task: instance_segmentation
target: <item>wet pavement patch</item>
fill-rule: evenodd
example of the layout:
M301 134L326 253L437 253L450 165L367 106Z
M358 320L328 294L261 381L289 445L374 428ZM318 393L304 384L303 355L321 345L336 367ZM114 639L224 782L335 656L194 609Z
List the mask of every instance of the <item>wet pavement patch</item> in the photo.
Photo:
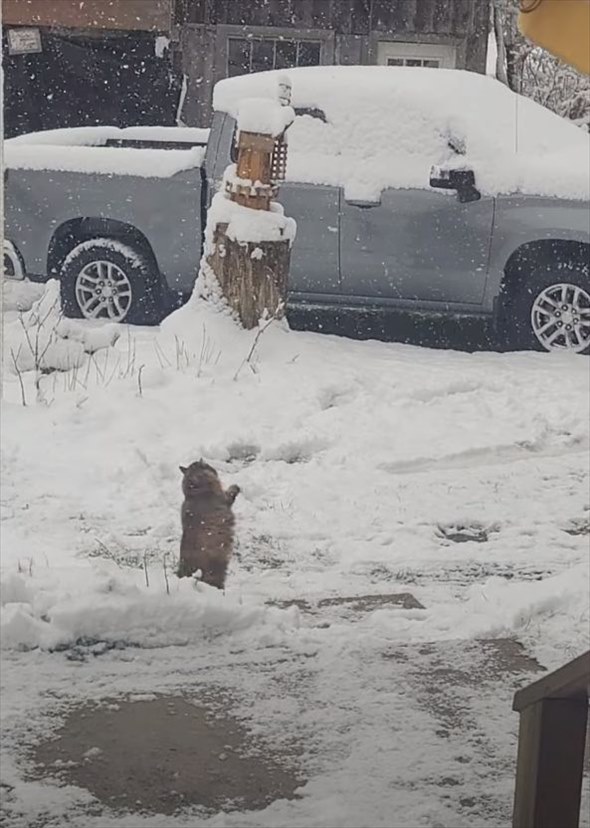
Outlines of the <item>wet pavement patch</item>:
M324 598L314 603L305 599L295 599L282 601L268 602L270 604L285 609L295 605L303 612L312 614L319 610L330 608L339 608L356 613L371 612L378 609L397 608L408 610L413 609L426 609L411 593L403 592L404 593L374 594L351 596L341 596Z
M318 607L347 606L351 609L357 612L368 612L379 609L397 606L403 609L424 609L424 607L411 593L397 593L393 594L373 594L348 597L327 598L319 601Z
M100 705L88 704L73 708L53 738L37 745L32 756L36 769L35 778L52 777L87 790L110 808L170 814L189 806L200 806L209 810L259 810L278 799L292 799L303 780L296 774L296 755L277 757L253 744L247 730L231 717L180 696L167 696L134 701L104 700Z
M478 730L482 724L469 706L488 692L498 698L499 693L506 697L506 710L510 712L510 703L513 692L519 687L534 680L545 668L514 639L500 638L423 642L413 645L393 645L383 652L383 658L390 660L395 669L397 679L406 678L409 687L414 687L413 698L439 721L440 726L437 735L447 738L453 733L463 732L467 744L470 731Z

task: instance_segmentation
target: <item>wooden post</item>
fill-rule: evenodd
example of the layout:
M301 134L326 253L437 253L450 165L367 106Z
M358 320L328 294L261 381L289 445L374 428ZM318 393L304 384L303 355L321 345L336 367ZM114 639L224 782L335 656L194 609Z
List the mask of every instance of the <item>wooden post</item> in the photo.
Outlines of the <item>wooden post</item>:
M241 128L238 116L237 164L234 173L226 176L226 191L215 196L213 213L217 220L206 253L208 263L214 273L226 299L246 329L253 329L264 316L279 317L283 315L287 296L291 245L295 224L273 208L279 184L285 178L287 151L284 130L275 135L264 122L258 132ZM232 220L245 218L235 209L270 213L266 222L245 222L263 228L262 239L256 239L257 233L236 236L232 231ZM278 107L287 125L294 116L291 109L281 112L281 107L286 106L290 99L284 83L279 86L279 102L268 101L269 107ZM265 232L269 232L272 238L264 237ZM251 116L248 120L249 127L252 122Z
M228 239L226 233L228 225L220 224L215 228L213 250L209 257L209 262L229 304L237 313L244 328L249 329L255 328L265 313L279 319L283 314L287 290L290 255L290 241L257 242L238 242Z
M513 823L513 828L578 828L588 713L588 686L590 682L590 651L555 672L524 688L515 695L513 708L520 713L520 721Z

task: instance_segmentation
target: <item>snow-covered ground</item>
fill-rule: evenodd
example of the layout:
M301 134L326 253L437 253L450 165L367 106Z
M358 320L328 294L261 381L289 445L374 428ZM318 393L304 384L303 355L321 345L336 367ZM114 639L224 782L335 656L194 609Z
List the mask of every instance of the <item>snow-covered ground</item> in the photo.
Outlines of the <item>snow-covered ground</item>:
M301 745L302 797L277 802L260 812L166 817L166 826L470 826L497 828L510 822L517 719L510 708L514 685L508 677L486 693L485 682L462 695L451 726L429 693L440 691L432 656L443 651L461 676L477 675L476 640L514 638L546 668L554 668L588 648L589 378L587 358L575 355L460 353L294 332L275 322L258 337L240 330L219 307L194 299L157 329L122 328L118 340L82 325L61 331L61 342L74 342L75 369L17 375L11 355L28 346L14 309L7 312L2 440L2 774L7 826L162 826L162 817L89 812L84 790L27 780L25 748L55 728L60 712L74 702L138 693L187 692L209 686L226 687L234 715L278 748L292 738ZM180 465L201 457L216 467L226 485L238 483L242 492L236 503L238 543L225 594L175 578L173 571L179 543ZM337 605L317 606L321 598L411 592L424 609L388 606L354 614ZM283 605L304 598L311 611Z

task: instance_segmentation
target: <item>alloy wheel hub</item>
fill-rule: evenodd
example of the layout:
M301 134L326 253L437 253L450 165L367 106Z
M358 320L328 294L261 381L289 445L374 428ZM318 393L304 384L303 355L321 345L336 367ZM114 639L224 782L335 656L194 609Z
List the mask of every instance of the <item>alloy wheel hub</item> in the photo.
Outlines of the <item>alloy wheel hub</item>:
M110 298L117 293L116 289L111 282L108 282L99 288L98 293L99 294L106 298Z
M546 288L537 295L531 310L531 322L536 338L547 351L565 350L577 353L582 352L590 343L590 293L577 285L565 283L557 283Z
M132 299L132 293L131 284L125 272L112 262L97 260L86 265L78 274L75 285L76 299L84 317L89 319L102 318L107 318L113 321L122 321L127 315Z
M573 311L573 309L568 306L563 306L562 310L561 319L562 323L566 325L569 324L573 324L577 319Z

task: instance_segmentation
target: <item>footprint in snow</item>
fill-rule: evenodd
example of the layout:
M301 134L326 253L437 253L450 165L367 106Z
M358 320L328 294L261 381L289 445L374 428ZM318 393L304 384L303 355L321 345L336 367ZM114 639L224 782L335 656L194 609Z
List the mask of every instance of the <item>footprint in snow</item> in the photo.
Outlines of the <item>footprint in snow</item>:
M296 440L285 442L264 451L262 459L273 461L282 461L288 464L295 464L308 462L319 452L327 447L324 443L316 438L310 438L308 439Z
M260 454L260 448L256 443L247 441L236 441L227 446L228 463L237 462L246 463L246 464L254 462Z
M572 537L590 535L590 519L586 517L576 518L571 520L567 526L562 529L565 532Z
M325 411L351 401L355 395L354 390L346 386L339 386L335 385L321 389L318 395L318 401L321 410Z
M456 543L472 542L483 543L488 542L490 535L499 531L499 527L491 525L486 526L479 523L473 523L471 524L459 524L439 525L436 530L435 534L440 538L445 541Z

